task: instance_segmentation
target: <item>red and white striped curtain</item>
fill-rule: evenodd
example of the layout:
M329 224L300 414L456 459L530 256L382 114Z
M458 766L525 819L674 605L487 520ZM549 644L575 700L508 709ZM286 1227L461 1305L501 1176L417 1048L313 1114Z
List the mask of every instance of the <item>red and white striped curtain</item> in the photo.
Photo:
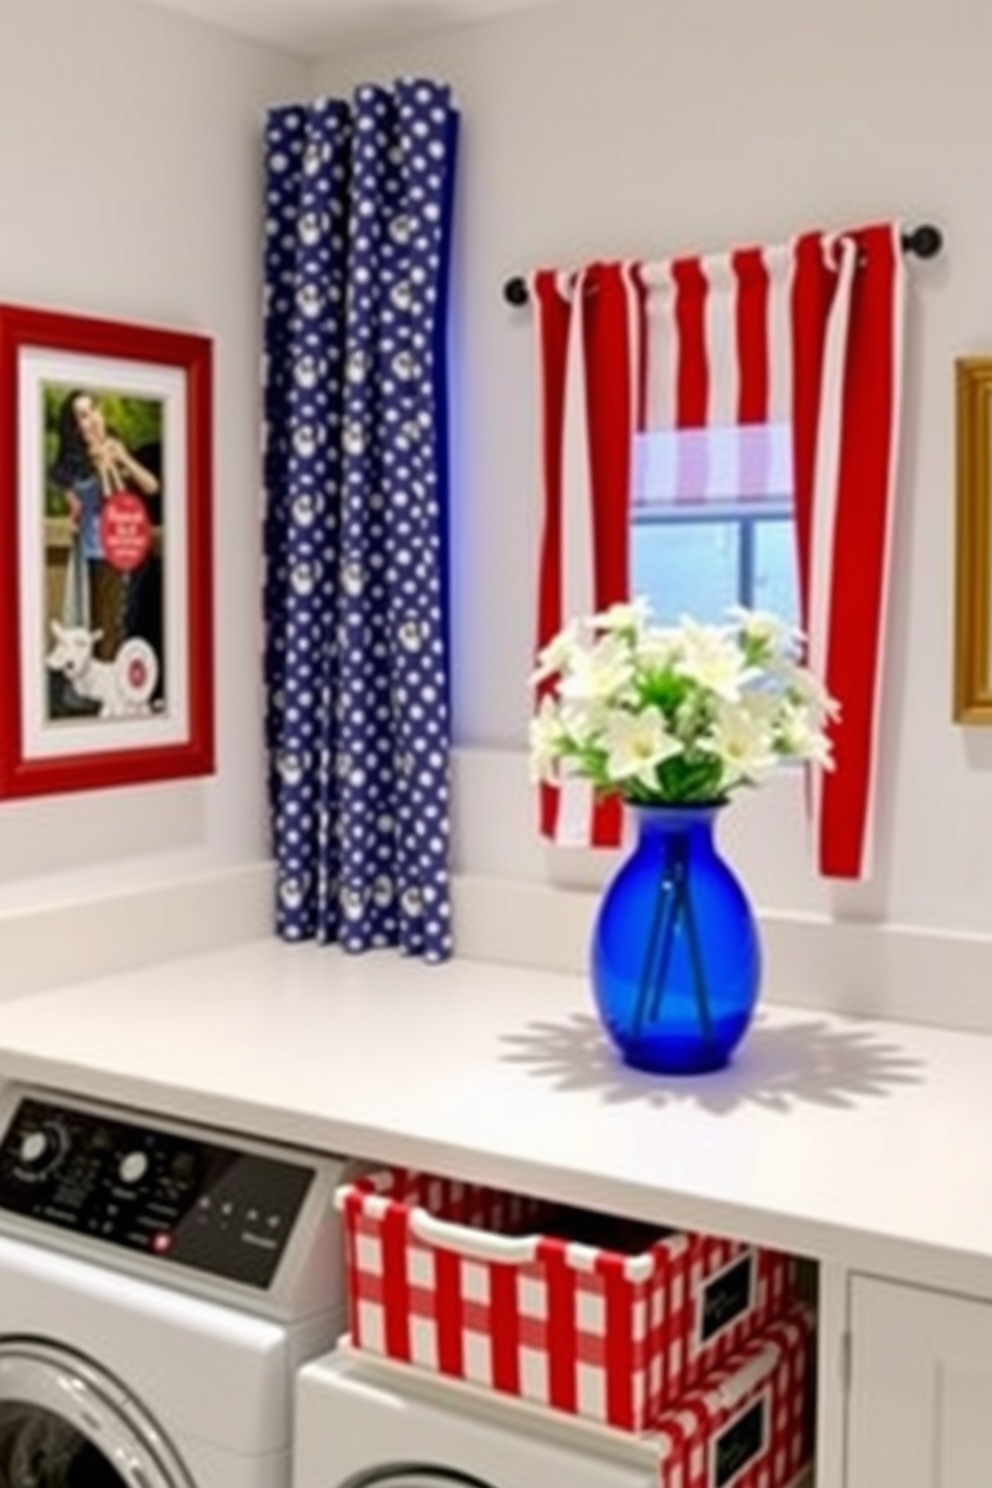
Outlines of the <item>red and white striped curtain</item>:
M786 245L655 263L596 264L570 276L545 270L532 275L542 403L544 522L539 576L538 643L543 646L569 619L629 598L628 555L634 434L641 431L737 428L742 492L771 450L760 430L783 424L790 426L800 604L810 663L842 708L831 728L836 769L813 777L809 797L817 866L824 876L857 880L870 875L878 715L900 400L904 275L899 226L885 224L831 234L806 233ZM541 833L566 845L616 846L622 838L619 804L596 799L584 781L541 786ZM705 498L707 441L681 438L677 456L689 468L671 475L673 498L686 485Z

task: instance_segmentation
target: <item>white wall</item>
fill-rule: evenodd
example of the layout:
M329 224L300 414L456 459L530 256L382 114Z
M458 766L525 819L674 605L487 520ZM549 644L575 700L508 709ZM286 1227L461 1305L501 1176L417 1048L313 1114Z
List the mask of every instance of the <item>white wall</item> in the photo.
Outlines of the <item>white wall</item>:
M265 828L261 760L258 418L260 268L261 128L267 104L306 93L309 71L302 61L132 0L10 0L0 6L0 300L195 331L215 338L215 592L218 770L211 779L0 804L0 995L53 978L67 953L79 971L210 941L248 918L265 924ZM46 921L45 910L92 899L94 914ZM154 889L150 912L134 896Z
M846 0L816 9L786 1L573 0L317 67L130 0L34 0L0 7L0 298L212 333L217 349L216 493L219 773L211 780L0 804L0 995L268 926L268 877L262 788L257 448L259 129L270 102L417 69L452 80L463 112L454 292L455 630L459 938L461 949L580 966L594 897L570 886L596 884L610 864L546 851L533 835L524 751L538 517L530 315L502 302L503 278L537 263L710 248L892 214L943 225L948 250L936 265L915 264L906 428L886 705L879 871L870 887L839 890L817 884L806 867L801 819L787 781L728 812L723 838L764 912L776 995L984 1023L992 958L992 734L955 729L950 721L953 506L953 357L992 347L992 194L987 192L986 59L992 49L992 14L981 0Z
M317 70L320 90L341 91L360 78L420 70L453 82L464 115L454 292L455 697L459 760L459 857L466 873L549 884L597 879L605 865L547 853L533 839L523 753L532 640L538 508L530 314L502 302L504 278L540 263L573 264L596 256L655 255L779 239L810 225L836 226L892 216L942 225L948 245L939 262L912 261L911 332L881 771L881 823L876 880L861 889L825 887L808 871L801 814L790 783L770 788L726 815L724 839L769 918L793 915L982 934L992 929L992 735L951 724L953 513L953 358L992 349L992 199L988 179L988 58L992 53L992 7L967 0L848 0L817 7L788 0L695 0L691 5L659 0L562 0L558 5L349 59L327 58ZM542 954L573 961L579 944L572 904L556 920L551 896L540 901L566 946ZM510 913L489 938L513 943L520 930ZM484 901L472 913L473 928L485 920Z

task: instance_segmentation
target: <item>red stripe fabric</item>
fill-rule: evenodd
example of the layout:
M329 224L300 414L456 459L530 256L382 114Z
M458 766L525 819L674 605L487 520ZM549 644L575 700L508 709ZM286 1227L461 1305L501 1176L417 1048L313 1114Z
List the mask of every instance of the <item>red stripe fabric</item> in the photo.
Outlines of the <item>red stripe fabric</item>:
M811 579L812 519L817 443L821 397L823 356L834 276L824 262L822 235L809 232L795 243L792 300L793 409L794 513L801 627L808 629Z
M628 297L620 265L601 265L591 283L585 323L587 380L586 398L593 506L593 527L596 545L594 587L596 609L601 609L628 598L630 492L634 391L628 331Z
M490 1330L492 1357L493 1384L495 1389L515 1395L520 1394L520 1316L517 1289L518 1268L510 1265L494 1264L489 1269L490 1305L491 1309Z
M802 235L795 243L791 311L793 478L793 512L800 628L808 635L810 626L814 489L823 374L823 358L834 276L825 263L822 234L814 232ZM806 811L812 817L813 791L808 771L805 784ZM812 846L817 861L819 852L817 840Z
M435 1286L436 1328L439 1372L447 1376L460 1377L464 1374L463 1341L467 1322L464 1313L460 1258L452 1252L434 1247L431 1252L434 1264Z
M701 262L697 257L676 260L671 268L675 289L675 317L679 344L676 401L676 423L679 428L704 427L708 420L709 378L706 345L705 314L707 283Z
M590 281L585 322L586 378L586 411L590 459L592 514L595 549L594 594L597 611L627 599L629 590L630 496L632 471L636 366L629 338L628 291L620 264L599 265ZM618 797L608 797L594 802L590 844L595 847L617 847L623 838L623 811Z
M856 231L860 261L853 285L843 403L843 423L838 482L838 502L831 570L830 622L827 650L827 687L841 702L840 716L832 728L836 770L824 777L819 867L829 877L861 878L871 793L877 687L879 683L896 418L897 369L896 282L901 269L901 252L892 227L885 225Z
M731 260L737 284L736 313L736 337L739 377L737 420L742 424L758 424L768 422L769 414L768 274L761 249L752 248L734 252Z
M363 1219L364 1193L356 1183L347 1190L343 1209L346 1269L350 1284L346 1289L346 1293L349 1333L358 1346L362 1346L361 1316L359 1306L359 1283L364 1279L365 1273L360 1265L357 1239Z
M641 393L639 351L631 342L631 305L642 305L642 294L619 264L601 264L586 274L581 312L586 385L583 410L589 453L595 573L591 576L595 608L600 609L629 598L629 514L634 432ZM543 647L571 617L563 613L565 574L563 459L568 341L571 316L579 311L560 295L555 272L544 270L534 276L542 392L543 422L542 432L543 524L539 564L538 645ZM586 845L613 848L623 840L623 805L611 796L591 803ZM555 840L560 825L559 794L555 786L541 785L539 810L541 834Z
M795 526L801 623L826 672L824 680L841 705L841 720L832 727L836 768L809 797L817 816L817 866L825 876L855 878L865 874L872 827L872 791L898 404L899 303L902 267L897 231L888 225L843 235L858 245L862 261L851 279L833 265L838 240L814 231L795 239L787 256L756 248L738 249L716 269L695 256L674 260L662 272L599 264L589 271L584 314L585 401L592 508L592 573L574 591L594 593L597 609L627 598L632 435L645 418L652 328L658 342L656 378L667 411L668 359L675 346L673 423L680 431L706 428L712 403L726 404L725 362L710 367L706 327L715 326L718 346L725 347L724 319L707 313L708 295L732 293L737 419L745 427L769 422L772 385L776 386L776 419L784 417L791 397ZM554 273L536 275L544 412L543 442L544 518L540 564L539 640L542 645L571 617L563 615L563 438L568 330L572 310L558 293ZM621 842L623 821L619 801L592 806L585 845L613 847ZM707 448L694 444L679 450L688 491L699 491ZM557 790L542 788L541 831L554 840L561 818ZM782 336L780 284L780 266L791 272L791 343ZM833 434L823 432L826 408L842 413L836 475ZM843 392L825 372L825 360L845 371ZM631 296L637 307L637 346L630 345ZM665 285L647 312L646 298Z
M614 848L620 845L623 839L624 825L624 817L622 801L616 796L605 796L594 801L589 845L595 848Z
M407 1277L407 1211L404 1205L390 1200L381 1227L383 1292L384 1296L384 1328L386 1352L391 1357L404 1361L410 1360L410 1322L412 1314Z
M543 419L541 462L543 482L543 528L540 545L538 601L538 648L546 645L563 625L562 604L562 467L566 354L571 305L558 291L557 277L552 270L537 272L534 280ZM558 814L558 791L543 783L539 790L539 814L541 834L554 839Z
M574 1362L576 1357L577 1334L575 1297L576 1287L575 1273L568 1263L564 1242L552 1237L545 1237L539 1242L538 1257L546 1269L548 1334L555 1344L548 1354L548 1400L554 1407L574 1414L578 1405Z
M830 725L836 769L823 774L815 848L818 871L828 878L859 879L865 875L872 832L872 787L891 512L898 389L898 282L903 266L895 228L885 225L848 234L859 246L859 264L852 282L842 397L842 412L834 525L824 539L830 551L814 553L817 446L825 394L823 382L824 352L837 278L827 259L828 246L818 233L797 240L792 304L794 361L793 419L796 535L803 626L809 631L811 578L814 565L830 571L826 635L819 638L825 658L825 683L840 705L840 717Z
M636 343L635 365L636 369L636 379L634 403L634 427L637 432L643 431L647 426L648 350L648 340L645 329L648 291L645 283L641 264L631 264L628 270L633 302Z
M631 1430L636 1429L635 1402L633 1396L635 1369L633 1328L634 1320L634 1287L626 1278L623 1256L604 1253L597 1264L604 1284L607 1403L607 1419L614 1425ZM647 1287L640 1287L646 1312L649 1298Z

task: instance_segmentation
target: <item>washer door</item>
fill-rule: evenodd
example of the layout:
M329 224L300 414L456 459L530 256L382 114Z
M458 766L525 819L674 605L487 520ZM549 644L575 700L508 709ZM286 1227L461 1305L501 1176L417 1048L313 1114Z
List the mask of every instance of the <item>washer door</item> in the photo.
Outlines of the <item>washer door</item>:
M0 1488L194 1488L189 1476L145 1412L129 1399L123 1387L81 1356L47 1343L30 1339L0 1339Z

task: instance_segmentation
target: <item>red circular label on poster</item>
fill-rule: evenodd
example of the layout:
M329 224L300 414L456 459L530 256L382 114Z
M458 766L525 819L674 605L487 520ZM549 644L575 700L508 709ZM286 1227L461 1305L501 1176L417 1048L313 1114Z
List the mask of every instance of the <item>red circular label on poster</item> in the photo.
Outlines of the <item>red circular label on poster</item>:
M159 675L159 663L154 649L141 637L132 637L125 641L120 648L113 664L119 688L128 704L140 705L147 704L155 690Z
M100 514L100 538L106 560L116 569L129 572L139 567L147 558L151 544L151 525L144 502L137 496L128 492L117 492L104 499Z

